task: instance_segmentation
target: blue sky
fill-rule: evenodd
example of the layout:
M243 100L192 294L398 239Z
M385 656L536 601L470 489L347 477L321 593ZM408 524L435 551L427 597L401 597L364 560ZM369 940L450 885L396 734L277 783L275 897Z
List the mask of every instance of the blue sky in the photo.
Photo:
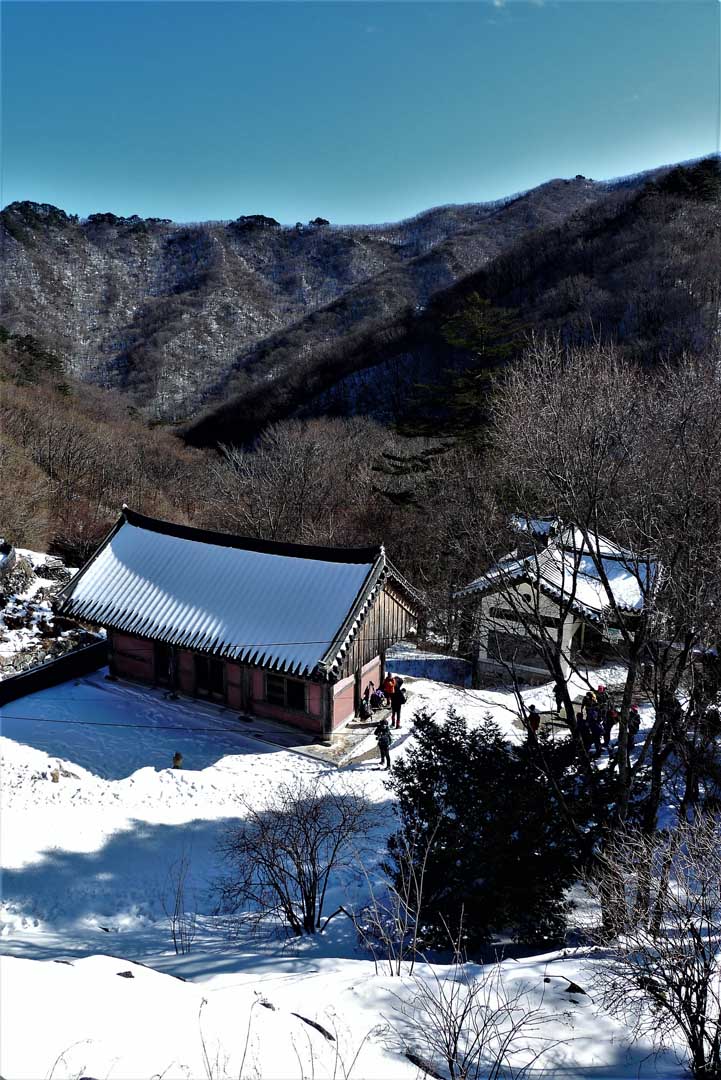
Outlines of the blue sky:
M399 219L434 205L496 198L558 176L610 177L714 151L718 146L719 0L542 0L358 2L268 0L259 2L6 2L0 8L2 39L2 204L21 198L49 202L81 215L104 210L185 221L264 213L290 223L320 215L336 222L372 222Z

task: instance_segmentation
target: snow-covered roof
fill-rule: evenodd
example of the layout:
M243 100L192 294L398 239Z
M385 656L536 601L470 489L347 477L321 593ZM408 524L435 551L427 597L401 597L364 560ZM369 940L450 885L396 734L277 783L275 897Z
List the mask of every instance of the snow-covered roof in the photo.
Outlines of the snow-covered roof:
M548 536L558 528L559 524L558 518L554 517L544 518L534 518L525 516L518 514L511 515L511 524L513 528L520 532L528 533L539 537Z
M601 578L600 567L605 575L615 604L619 610L626 612L640 612L656 569L655 561L634 555L601 536L593 538L593 551L586 545L579 530L568 527L542 551L522 558L511 555L501 560L487 572L460 591L459 596L492 592L502 586L526 580L553 599L561 599L589 619L601 619L607 615L611 606L606 588Z
M388 564L383 547L353 549L325 548L261 541L175 525L149 518L125 508L119 522L89 562L58 595L61 613L129 633L294 674L330 674L346 651L374 597L388 575L407 594L407 582Z

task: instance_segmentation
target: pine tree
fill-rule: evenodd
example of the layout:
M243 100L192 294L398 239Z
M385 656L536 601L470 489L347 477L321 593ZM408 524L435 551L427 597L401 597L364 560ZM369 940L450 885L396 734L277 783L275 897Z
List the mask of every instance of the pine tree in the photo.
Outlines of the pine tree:
M391 837L386 870L398 889L408 876L402 865L410 851L418 861L427 853L421 912L422 935L425 946L446 947L462 925L465 945L471 950L509 932L517 940L540 942L563 937L568 906L565 894L582 854L577 839L566 829L556 795L539 768L538 756L541 752L567 788L575 783L570 768L575 750L567 740L554 747L544 738L516 748L506 744L498 727L490 719L470 729L463 718L451 711L444 723L422 714L417 715L414 746L395 766L390 784L399 801L402 829Z
M460 369L445 369L440 380L430 385L422 385L417 388L417 398L414 418L406 426L406 433L431 436L455 443L462 442L481 446L484 439L493 373L512 358L520 349L523 329L516 310L497 307L474 291L466 297L462 307L441 325L441 334L446 344L467 354L468 362Z

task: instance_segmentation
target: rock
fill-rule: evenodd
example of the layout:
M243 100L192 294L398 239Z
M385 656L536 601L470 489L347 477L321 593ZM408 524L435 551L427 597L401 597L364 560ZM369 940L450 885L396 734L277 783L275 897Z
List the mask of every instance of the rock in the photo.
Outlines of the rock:
M335 1042L335 1037L322 1026L316 1022L297 1013L293 1012L291 1014L322 1034L327 1041Z

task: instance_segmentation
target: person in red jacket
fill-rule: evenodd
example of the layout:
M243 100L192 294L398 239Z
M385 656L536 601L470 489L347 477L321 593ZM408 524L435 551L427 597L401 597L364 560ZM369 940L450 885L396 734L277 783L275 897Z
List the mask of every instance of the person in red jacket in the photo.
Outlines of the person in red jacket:
M387 673L382 684L382 689L384 693L389 700L394 692L396 683L394 677L389 673Z

